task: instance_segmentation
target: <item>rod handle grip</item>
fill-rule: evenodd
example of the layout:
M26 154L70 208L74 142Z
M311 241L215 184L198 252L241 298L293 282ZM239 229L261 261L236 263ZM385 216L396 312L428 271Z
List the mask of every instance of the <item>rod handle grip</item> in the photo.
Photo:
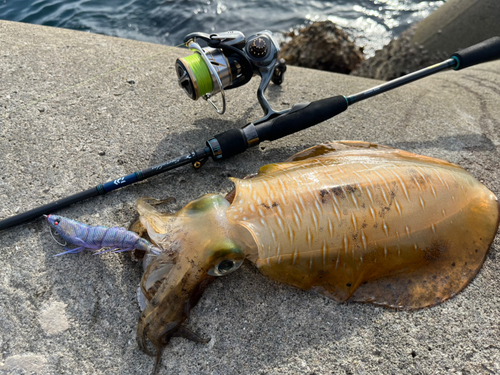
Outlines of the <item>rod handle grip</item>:
M500 59L500 36L495 36L484 41L456 52L451 57L457 59L457 64L454 68L454 70L459 70L473 66L482 63L498 59Z
M341 113L347 109L348 105L346 97L341 95L324 99L309 103L297 104L292 107L290 111L271 120L262 123L256 126L256 130L260 141L266 140L271 141L275 140L308 128L331 118Z

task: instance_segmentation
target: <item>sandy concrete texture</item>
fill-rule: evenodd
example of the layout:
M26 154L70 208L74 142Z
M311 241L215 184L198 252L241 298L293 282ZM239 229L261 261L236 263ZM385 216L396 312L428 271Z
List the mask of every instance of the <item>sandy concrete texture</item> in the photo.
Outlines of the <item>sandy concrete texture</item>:
M460 50L479 43L495 36L500 36L500 3L496 0L449 0L421 21L402 32L398 38L393 40L381 50L376 51L374 56L362 62L351 74L358 76L386 80L390 80L440 62Z
M206 102L191 102L178 86L173 66L177 57L189 54L186 50L54 28L0 21L0 219L27 210L185 153L204 144L210 136L260 118L262 113L256 99L258 77L240 89L228 91L228 113L219 117ZM193 311L187 327L213 340L206 346L175 337L166 349L160 374L500 374L499 314L500 302L500 241L497 237L478 276L460 295L438 306L415 312L400 312L363 304L340 305L324 297L267 280L249 263L233 274L214 281ZM365 140L443 159L462 165L496 194L500 194L499 148L500 142L500 61L457 72L445 72L355 105L337 117L305 131L271 143L266 143L220 164L209 161L200 171L187 166L61 211L62 215L93 225L128 226L136 216L134 207L137 197L176 197L175 209L204 194L232 190L228 176L243 177L265 164L279 161L300 150L330 140ZM142 269L125 254L96 256L89 253L53 258L61 249L51 238L46 223L41 219L0 233L0 374L150 374L154 361L136 347L136 326L140 311L135 296ZM267 95L274 108L282 109L299 102L311 101L339 94L349 95L374 86L378 81L289 66L283 86L270 86Z
M430 55L441 54L449 55L459 50L478 43L489 38L500 35L500 24L499 20L500 12L500 3L496 0L449 0L436 11L417 24L415 29L415 33L411 39L411 43L415 43L423 46Z

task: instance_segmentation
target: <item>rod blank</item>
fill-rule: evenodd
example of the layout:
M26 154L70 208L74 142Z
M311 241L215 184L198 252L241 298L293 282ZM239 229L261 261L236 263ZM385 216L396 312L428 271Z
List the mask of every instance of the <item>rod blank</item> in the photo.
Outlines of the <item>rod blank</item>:
M356 94L346 97L340 95L314 102L295 105L288 111L265 122L253 124L257 138L249 139L244 130L232 129L218 135L208 142L206 147L202 149L163 163L116 179L79 193L0 221L0 231L26 222L69 206L73 204L117 189L147 178L196 161L205 160L210 156L214 160L221 160L243 152L249 147L254 146L264 140L275 140L297 132L333 117L347 109L349 105L393 89L452 67L457 70L500 58L500 37L497 36L453 54L450 59Z

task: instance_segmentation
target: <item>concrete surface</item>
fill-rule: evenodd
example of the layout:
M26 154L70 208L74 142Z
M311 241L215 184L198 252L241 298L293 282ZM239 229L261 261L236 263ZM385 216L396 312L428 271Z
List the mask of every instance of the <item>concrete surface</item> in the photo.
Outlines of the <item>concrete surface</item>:
M193 102L178 88L173 67L176 58L187 54L184 50L66 30L0 21L0 219L15 214L187 152L221 131L240 126L262 115L255 96L259 81L257 77L244 87L228 92L228 114L219 117L205 102ZM462 293L439 306L416 312L401 312L359 304L340 305L324 297L266 280L252 265L245 264L242 269L213 283L193 310L188 327L213 341L204 346L175 337L163 355L162 374L500 374L499 314L500 302L500 242L498 236L480 273ZM0 374L149 374L154 360L138 350L135 340L139 311L135 295L142 269L125 254L96 256L89 253L53 258L62 249L52 241L45 222L40 219L0 234ZM323 141L344 139L371 141L451 161L466 168L499 196L500 192L499 152L500 138L500 61L457 72L443 73L355 105L337 117L304 132L259 147L222 163L208 162L199 172L185 167L64 210L60 214L94 225L127 226L135 218L134 203L138 197L177 197L177 208L205 193L229 191L232 187L226 176L245 176L264 164L280 161L293 153ZM278 108L339 94L352 94L379 83L373 80L290 67L283 86L268 88L269 101Z
M381 50L376 51L374 56L362 62L358 68L351 73L353 75L384 80L390 80L437 63L449 58L452 54L459 50L481 42L495 36L500 36L500 2L496 0L449 0L424 19L403 32L398 38L393 40Z
M449 55L459 50L480 42L489 38L500 35L500 5L498 0L449 0L422 21L418 23L411 42L424 47L430 55L442 53Z

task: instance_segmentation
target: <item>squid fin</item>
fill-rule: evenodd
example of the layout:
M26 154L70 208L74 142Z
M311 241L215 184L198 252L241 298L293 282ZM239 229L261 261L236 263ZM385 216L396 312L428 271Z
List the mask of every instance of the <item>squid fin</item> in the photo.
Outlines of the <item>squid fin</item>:
M330 142L314 146L293 155L283 162L292 162L299 161L322 156L333 155L340 152L349 150L351 151L355 150L372 149L383 149L388 150L392 149L391 147L380 145L374 143L359 141L341 141L337 142Z
M340 141L338 142L330 142L314 146L295 154L290 157L283 162L265 165L260 168L258 175L262 175L273 174L283 170L287 170L296 167L296 162L302 161L319 157L327 157L341 156L344 151L359 151L370 149L391 150L392 148L385 146L367 142L359 141Z

